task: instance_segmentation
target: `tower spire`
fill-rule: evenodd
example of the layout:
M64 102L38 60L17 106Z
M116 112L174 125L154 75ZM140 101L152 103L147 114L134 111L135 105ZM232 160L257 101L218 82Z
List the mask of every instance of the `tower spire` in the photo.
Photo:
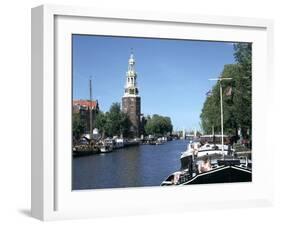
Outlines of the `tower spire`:
M124 94L122 98L122 112L126 114L127 114L131 123L130 131L129 132L129 136L134 137L139 137L141 129L140 117L141 115L141 97L139 96L139 92L137 86L137 74L135 68L135 63L136 63L133 52L133 50L131 47L131 51L128 62L128 69L126 73L126 78L125 89Z
M135 70L135 63L136 63L133 52L133 50L131 47L131 53L128 62L128 70L126 74L126 80L125 91L124 96L138 96L137 79L137 74Z

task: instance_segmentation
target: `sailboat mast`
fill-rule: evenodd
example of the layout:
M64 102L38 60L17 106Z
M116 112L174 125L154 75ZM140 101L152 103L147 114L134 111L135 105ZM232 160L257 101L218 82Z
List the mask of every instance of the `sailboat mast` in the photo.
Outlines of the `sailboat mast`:
M92 82L90 78L89 83L90 99L89 113L90 115L89 120L90 118L90 139L92 139L93 128L92 121L93 123L92 116Z
M221 75L221 77L213 79L208 79L211 80L215 80L219 82L220 94L220 102L221 118L221 142L222 147L221 149L223 157L224 155L224 128L223 121L224 123L223 114L223 101L222 88L222 84L221 84L223 80L232 80L232 78L223 78Z

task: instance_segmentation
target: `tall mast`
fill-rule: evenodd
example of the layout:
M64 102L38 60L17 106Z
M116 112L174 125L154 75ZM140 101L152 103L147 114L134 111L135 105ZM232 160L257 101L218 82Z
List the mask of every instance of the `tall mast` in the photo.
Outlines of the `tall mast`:
M90 139L92 139L93 128L92 121L92 84L91 79L90 77L89 83L90 99L90 103L89 110L90 118L89 116L90 120Z
M223 121L224 123L223 114L223 102L222 89L221 80L222 82L221 78L219 81L220 89L220 99L221 115L221 134L222 150L222 154L224 157L224 136L223 138L224 134L224 128Z
M221 84L223 80L230 80L233 78L226 78L218 77L220 78L210 79L208 80L214 80L219 81L220 93L220 102L221 118L221 141L222 149L221 147L222 153L223 157L224 155L224 129L223 120L224 122L223 115L223 103L222 88L222 84Z

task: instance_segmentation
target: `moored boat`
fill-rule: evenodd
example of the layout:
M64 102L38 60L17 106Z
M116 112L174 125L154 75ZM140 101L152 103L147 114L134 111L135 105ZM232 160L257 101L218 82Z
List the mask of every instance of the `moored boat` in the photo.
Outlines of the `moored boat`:
M222 147L222 144L218 144L219 140L220 138L221 140L221 135L206 135L202 136L198 139L191 140L187 146L187 148L185 152L183 152L180 158L181 164L181 168L184 169L190 167L190 162L196 158L201 157L208 155L209 156L230 155L234 153L234 149L230 146L229 140L227 136L223 136L225 141L224 145Z
M217 183L240 182L252 182L252 177L251 160L245 159L233 158L233 156L224 156L224 158L211 159L210 164L210 168L205 171L200 171L199 169L201 165L204 160L200 159L201 160L197 159L193 162L192 167L173 173L162 182L161 186L174 185L179 185L202 184Z
M113 148L115 144L115 141L113 139L109 138L108 138L104 140L100 146L100 151L101 153L105 153L113 151Z
M73 146L72 151L72 155L75 157L90 155L99 153L100 151L99 147L98 146L96 141L89 139L86 138L88 137L83 137Z
M124 146L124 139L122 138L116 138L115 140L114 147L112 148L117 149L125 147Z
M242 182L248 182L252 181L252 161L246 157L237 155L234 150L230 145L224 145L213 143L208 143L202 144L201 139L195 140L189 143L186 151L182 153L180 160L181 160L181 170L171 174L166 180L162 182L161 186L174 185L204 184L213 183Z
M103 153L105 153L113 151L113 148L110 146L106 145L102 145L100 148L100 152Z

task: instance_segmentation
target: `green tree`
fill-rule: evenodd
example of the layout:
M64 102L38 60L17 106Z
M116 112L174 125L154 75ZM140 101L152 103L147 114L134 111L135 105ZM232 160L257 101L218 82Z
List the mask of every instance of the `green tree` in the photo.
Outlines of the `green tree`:
M128 134L131 123L127 115L122 112L119 103L113 103L111 106L109 111L105 113L100 112L97 116L96 121L96 125L100 132L101 131L103 137L106 136L111 136L122 135L126 137Z
M237 43L239 44L234 44L234 56L236 60L236 61L241 67L243 73L247 76L252 77L252 44L250 43Z
M233 135L237 133L238 125L238 120L236 112L236 106L234 102L234 95L242 91L237 89L237 80L240 76L239 65L235 64L231 64L229 65L225 65L224 69L221 75L222 78L232 78L232 80L222 80L221 84L223 92L223 102L224 130L225 134L233 134ZM220 86L219 81L213 88L210 96L206 100L203 107L201 115L201 122L203 129L207 133L211 133L213 128L217 134L221 129L221 120L220 97Z
M122 112L121 111L120 126L120 130L121 134L125 137L129 137L130 133L130 128L132 124L127 114L126 114Z
M172 123L170 117L166 117L155 114L152 117L148 116L146 120L145 128L145 132L147 135L151 135L162 136L172 132L173 128Z
M106 137L105 136L106 130L106 126L107 120L106 115L102 112L100 111L96 116L96 126L101 134L102 134L102 138Z
M247 129L251 134L252 120L252 62L252 45L249 43L241 43L234 45L235 54L234 55L237 62L239 66L239 76L236 81L236 86L237 92L235 93L233 98L236 111L235 110L235 114L237 121L237 123L242 130L243 137L247 136Z
M120 104L118 103L113 103L110 108L109 112L107 113L108 127L107 126L108 131L107 131L109 136L119 135L121 132L120 128L121 124L121 113Z
M74 138L78 140L81 136L85 130L86 125L83 122L80 117L80 114L78 113L73 113L72 124L72 129Z
M221 83L223 91L224 128L225 134L230 134L237 135L238 128L242 128L242 134L245 135L247 130L251 128L251 123L252 111L251 100L252 96L251 91L252 84L251 77L251 45L247 43L243 43L234 45L234 56L236 60L237 64L225 65L221 77L225 77L232 78L232 80L225 80ZM206 98L200 117L201 117L201 124L205 133L211 133L214 126L215 132L220 131L221 124L220 123L220 104L219 81L212 89L211 95Z

